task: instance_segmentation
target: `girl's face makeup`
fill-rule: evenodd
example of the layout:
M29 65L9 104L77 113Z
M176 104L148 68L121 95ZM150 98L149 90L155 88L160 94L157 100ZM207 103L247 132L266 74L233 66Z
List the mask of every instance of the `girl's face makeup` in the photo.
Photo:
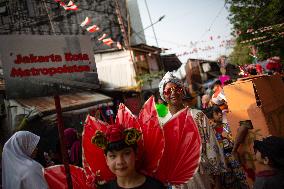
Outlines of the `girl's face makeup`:
M113 173L118 177L125 177L130 176L136 171L135 168L135 163L136 155L133 148L132 147L128 147L118 151L108 151L106 155L106 161L108 166L112 173Z

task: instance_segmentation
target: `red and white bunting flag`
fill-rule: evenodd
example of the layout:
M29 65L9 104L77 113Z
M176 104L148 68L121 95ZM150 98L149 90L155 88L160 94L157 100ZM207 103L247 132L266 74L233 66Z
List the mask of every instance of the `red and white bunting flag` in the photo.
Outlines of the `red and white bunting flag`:
M67 5L68 6L73 6L74 5L73 1L70 0Z
M109 46L113 43L115 42L110 38L106 38L108 39L104 39L102 40L104 44Z
M68 1L70 2L66 5L62 2L60 3L61 7L62 5L64 9L67 10L78 10L77 4L76 6L73 2L74 1Z
M138 55L135 56L135 61L138 62L140 61L140 56Z
M141 61L145 61L145 56L144 55L140 55L140 59Z
M107 35L104 33L98 40L100 41L104 39Z
M77 10L78 10L78 9L77 5L71 5L73 6L68 7L70 6L65 6L64 9L67 10L75 10L73 11Z
M59 2L60 6L65 7L66 7L66 4L65 3L61 1L56 1Z
M117 47L118 49L122 49L122 46L120 42L117 42Z
M86 30L91 33L98 31L100 29L97 25L93 25L93 26L88 27Z
M82 27L83 27L89 24L91 20L87 17L86 17L84 21L79 25Z

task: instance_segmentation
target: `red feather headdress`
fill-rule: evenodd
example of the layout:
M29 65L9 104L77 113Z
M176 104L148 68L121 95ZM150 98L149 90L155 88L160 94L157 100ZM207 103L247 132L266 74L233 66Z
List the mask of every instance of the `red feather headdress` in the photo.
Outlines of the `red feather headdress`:
M119 107L116 119L114 125L110 125L95 118L90 116L87 117L85 124L82 141L83 155L83 168L86 180L87 186L94 188L94 182L99 183L115 179L115 175L111 173L105 161L104 150L108 143L120 140L124 140L131 143L137 142L138 148L136 167L138 171L146 175L155 177L166 184L177 185L185 183L192 178L198 168L201 150L201 140L195 123L191 116L190 112L187 108L177 113L162 127L160 126L157 111L156 112L154 97L151 97L144 105L137 119L122 103ZM59 182L57 179L53 182ZM76 170L72 169L73 173ZM49 178L49 184L51 182Z

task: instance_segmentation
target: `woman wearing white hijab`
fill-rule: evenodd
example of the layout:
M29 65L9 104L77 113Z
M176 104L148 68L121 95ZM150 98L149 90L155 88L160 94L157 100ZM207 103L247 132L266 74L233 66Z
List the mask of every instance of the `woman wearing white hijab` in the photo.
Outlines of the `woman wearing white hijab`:
M32 159L35 154L37 150L37 145L40 139L40 137L30 132L26 131L18 131L6 142L3 149L2 158L2 181L3 189L47 189L48 187L43 175L43 167L39 163Z

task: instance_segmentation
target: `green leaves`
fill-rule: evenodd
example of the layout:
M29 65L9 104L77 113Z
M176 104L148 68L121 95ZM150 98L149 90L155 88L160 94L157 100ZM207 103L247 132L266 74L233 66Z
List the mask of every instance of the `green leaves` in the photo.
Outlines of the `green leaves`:
M142 86L146 83L150 83L155 79L161 79L163 77L164 73L164 71L159 71L155 72L149 73L139 75L138 74L135 78L139 85Z
M283 52L280 50L283 49L284 35L283 36L284 29L284 25L280 25L284 22L284 0L255 0L251 1L245 0L227 0L226 2L229 6L230 16L229 14L229 19L234 28L234 34L236 37L237 44L230 56L232 63L240 65L242 64L253 63L249 62L251 58L249 54L249 46L253 45L257 47L258 51L257 57L259 61L260 60L266 59L272 56L280 56L283 60ZM272 27L268 30L261 30L267 27Z

